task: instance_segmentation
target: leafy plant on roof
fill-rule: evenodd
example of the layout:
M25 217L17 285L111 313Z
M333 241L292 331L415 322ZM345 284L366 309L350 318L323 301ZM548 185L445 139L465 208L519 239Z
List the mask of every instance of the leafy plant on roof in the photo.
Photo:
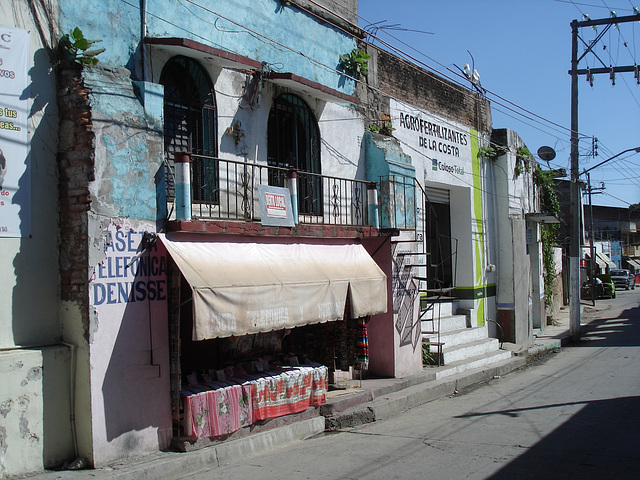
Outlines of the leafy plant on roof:
M478 155L477 153L478 158L482 158L489 161L493 162L497 159L500 154L497 149L490 145L482 147L478 150Z
M75 29L71 30L69 34L65 34L60 40L59 45L67 59L74 61L82 65L89 66L95 66L99 61L96 55L98 55L106 50L105 48L90 49L92 45L103 40L89 40L85 38L80 28L76 27Z
M372 57L359 49L353 49L350 53L341 55L339 65L341 69L358 80L362 75L368 75L368 60Z
M382 122L382 126L378 125L377 123L373 123L364 129L374 133L379 133L387 136L391 136L394 129L392 126L391 122Z
M518 147L516 151L516 162L515 171L516 175L520 175L524 171L530 171L531 166L532 156L529 150L525 147Z

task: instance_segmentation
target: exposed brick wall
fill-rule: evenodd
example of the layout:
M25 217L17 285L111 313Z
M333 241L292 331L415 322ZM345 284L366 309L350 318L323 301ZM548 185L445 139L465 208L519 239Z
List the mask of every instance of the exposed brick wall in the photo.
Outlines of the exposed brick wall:
M61 299L88 304L88 213L91 203L88 183L94 179L94 138L89 100L89 89L84 86L81 69L74 66L62 66L58 71L58 103L60 123L58 161L60 188L60 236L61 240L60 253Z
M490 132L491 125L490 102L480 95L387 52L368 45L367 50L372 57L370 61L370 75L366 82L374 88L368 89L360 88L358 92L362 99L368 117L383 119L389 115L389 96L390 96L442 117L461 123L482 132Z

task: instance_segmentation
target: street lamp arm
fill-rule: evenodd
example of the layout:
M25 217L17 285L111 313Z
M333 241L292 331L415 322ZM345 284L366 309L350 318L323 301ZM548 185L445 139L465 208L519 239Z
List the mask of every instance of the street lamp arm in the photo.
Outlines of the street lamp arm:
M610 161L623 154L628 152L635 151L636 153L640 153L640 147L635 147L623 151L607 159L588 169L582 171L579 175L582 175Z

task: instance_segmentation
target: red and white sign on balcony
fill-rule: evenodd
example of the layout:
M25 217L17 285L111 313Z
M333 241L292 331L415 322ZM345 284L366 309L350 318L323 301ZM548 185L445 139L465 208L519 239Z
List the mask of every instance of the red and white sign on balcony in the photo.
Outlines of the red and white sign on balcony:
M258 186L261 221L262 225L284 226L291 227L295 226L290 190L286 188L263 185Z
M286 218L287 216L286 196L282 194L270 192L264 192L267 215L269 217L282 218Z

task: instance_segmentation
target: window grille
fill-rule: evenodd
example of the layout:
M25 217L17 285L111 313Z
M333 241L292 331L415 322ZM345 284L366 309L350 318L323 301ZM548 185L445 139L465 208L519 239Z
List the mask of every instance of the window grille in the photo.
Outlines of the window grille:
M204 68L197 62L187 57L177 56L169 60L162 71L160 82L165 87L164 100L164 140L167 163L166 175L169 198L174 198L173 161L173 152L188 151L195 154L217 157L217 111L212 83ZM193 202L215 203L219 200L218 173L218 165L215 160L198 158L193 160L191 167L191 186Z
M321 173L320 148L320 134L316 120L309 106L298 96L291 94L283 94L275 99L269 115L268 128L268 166L299 170L304 173L298 176L298 192L299 210L300 214L321 216L323 212L323 197ZM285 180L281 171L271 171L269 175L269 185L284 186ZM304 175L305 172L319 175Z

